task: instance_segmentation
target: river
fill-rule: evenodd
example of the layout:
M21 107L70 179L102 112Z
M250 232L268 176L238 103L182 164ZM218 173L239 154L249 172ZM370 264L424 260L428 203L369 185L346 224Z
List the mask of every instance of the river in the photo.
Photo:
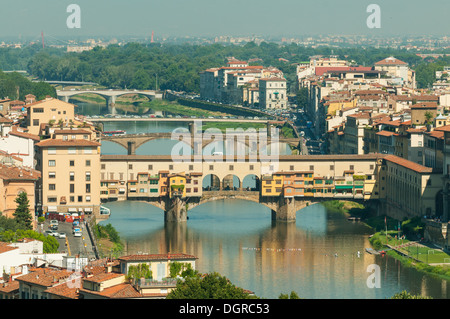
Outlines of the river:
M341 214L331 212L319 204L309 206L297 212L296 223L277 223L272 221L270 210L263 205L245 200L230 199L211 202L198 206L188 212L188 222L179 224L165 224L163 211L147 203L136 201L110 202L103 205L111 209L111 217L101 224L111 223L117 230L125 243L125 254L181 252L197 256L196 269L203 273L216 271L230 279L236 285L252 291L258 296L264 298L278 298L280 294L295 291L302 299L384 299L404 290L414 294L446 299L450 297L449 282L422 274L414 269L402 266L397 260L388 256L377 256L364 253L365 248L370 246L368 239L372 230L360 222L350 222ZM174 123L138 122L106 123L105 130L123 129L129 132L169 132L181 125ZM152 141L138 148L137 154L170 154L171 144L166 141ZM112 143L105 143L102 147L102 154L126 154L126 150Z

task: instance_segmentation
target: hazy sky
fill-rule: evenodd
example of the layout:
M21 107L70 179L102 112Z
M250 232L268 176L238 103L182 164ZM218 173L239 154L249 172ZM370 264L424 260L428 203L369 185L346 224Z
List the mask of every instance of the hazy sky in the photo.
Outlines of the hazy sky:
M339 34L408 35L445 35L450 33L450 0L308 0L141 0L0 0L0 36L39 36L41 31L48 35L59 36L117 36L126 35L149 36L153 29L156 36L191 35L195 36L236 35L288 36L293 35ZM81 9L81 29L69 29L65 23L69 15L65 10L69 4L78 4ZM371 14L366 12L367 5L374 3L381 7L381 29L369 29L366 24L367 17Z

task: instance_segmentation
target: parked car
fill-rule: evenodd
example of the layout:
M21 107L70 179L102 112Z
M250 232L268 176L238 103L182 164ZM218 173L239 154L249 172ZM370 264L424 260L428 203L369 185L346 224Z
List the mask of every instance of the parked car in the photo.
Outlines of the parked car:
M74 237L81 237L82 236L82 232L81 231L77 231L75 232L74 233Z
M58 232L57 232L50 230L51 231L46 231L46 233L48 236L52 236L56 237L59 236Z
M50 226L54 225L58 226L59 224L58 220L50 220Z
M60 240L61 239L66 238L66 233L64 232L60 232L59 235Z
M54 231L58 230L58 225L51 225L50 228L53 232Z

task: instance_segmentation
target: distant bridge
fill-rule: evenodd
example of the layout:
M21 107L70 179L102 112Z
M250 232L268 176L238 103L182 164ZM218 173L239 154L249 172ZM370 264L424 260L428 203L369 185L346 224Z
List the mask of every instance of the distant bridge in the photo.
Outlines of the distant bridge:
M56 92L58 98L64 100L62 101L68 102L71 97L82 94L96 94L105 98L108 106L114 106L116 102L117 97L125 95L134 94L138 94L146 97L150 100L157 98L158 99L162 99L163 93L152 90L114 90L110 89L108 90L57 90Z
M103 136L100 141L107 141L116 143L127 149L128 155L135 155L137 148L150 141L160 139L172 139L172 133L142 133L140 134L129 134L118 136ZM198 137L191 133L190 138L186 141L183 139L182 141L188 144L192 149L195 154L202 154L201 150L211 143L217 142L217 136L203 136L199 133ZM241 133L236 132L234 135L233 142L236 149L240 147L239 143L244 143L245 147L249 150L257 151L260 146L259 140L256 134L254 141L249 138L248 133ZM269 136L267 136L267 141L266 148L273 143L288 144L291 148L301 150L302 138L290 138L280 137L274 140ZM228 142L226 134L224 134L223 139L224 144ZM238 154L235 149L235 154ZM226 144L224 146L225 149Z

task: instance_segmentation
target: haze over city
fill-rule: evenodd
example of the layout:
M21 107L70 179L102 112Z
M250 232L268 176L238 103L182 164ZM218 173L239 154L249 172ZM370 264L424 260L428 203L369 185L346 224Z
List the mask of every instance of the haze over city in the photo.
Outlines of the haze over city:
M393 1L381 0L374 3L381 7L381 28L371 29L365 24L369 14L366 7L375 2L365 0L363 1L348 0L339 1L323 0L308 2L289 0L274 2L266 0L225 1L209 0L194 0L190 1L174 0L168 1L156 0L148 1L130 0L62 1L52 0L40 1L24 0L20 1L4 0L0 25L0 36L32 37L39 36L40 31L57 36L148 36L152 31L161 36L212 36L223 35L246 36L254 34L271 36L334 34L401 35L443 35L450 25L447 17L450 7L450 2L443 0L431 1ZM81 28L69 29L65 23L69 14L66 10L69 5L75 3L81 8Z

